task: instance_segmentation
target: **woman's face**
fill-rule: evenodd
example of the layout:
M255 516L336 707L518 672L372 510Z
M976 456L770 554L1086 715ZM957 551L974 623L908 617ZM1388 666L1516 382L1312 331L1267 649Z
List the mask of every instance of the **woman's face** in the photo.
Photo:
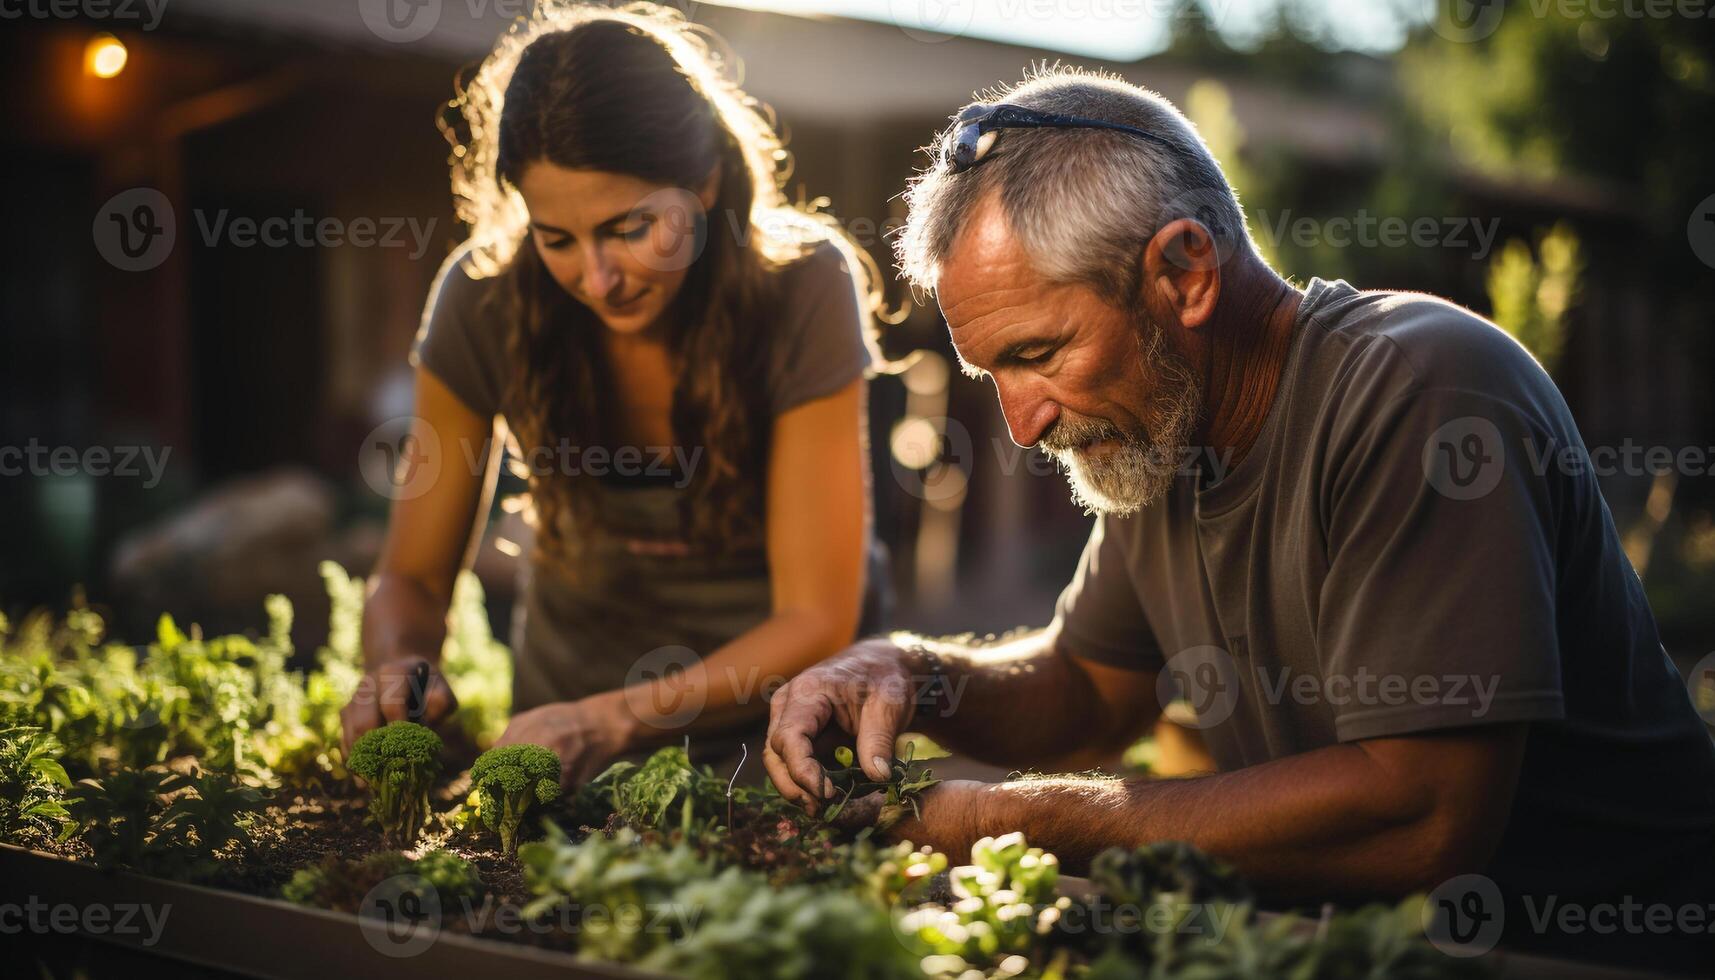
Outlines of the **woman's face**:
M551 277L571 296L591 309L609 329L622 333L640 333L656 323L684 283L687 271L701 253L705 237L697 232L718 188L718 167L700 193L673 186L663 186L631 176L600 171L567 169L545 161L526 166L518 187L529 212L531 237Z

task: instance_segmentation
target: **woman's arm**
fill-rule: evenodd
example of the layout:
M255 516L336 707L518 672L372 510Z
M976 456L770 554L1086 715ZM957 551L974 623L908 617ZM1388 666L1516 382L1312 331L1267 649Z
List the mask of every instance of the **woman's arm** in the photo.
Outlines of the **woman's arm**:
M448 716L456 705L451 689L436 669L446 631L445 619L456 575L480 539L481 521L494 485L498 454L489 452L494 424L466 406L431 371L417 369L413 457L404 462L380 559L370 581L361 625L366 674L341 716L346 747L368 729L405 717L408 683L417 664L428 663L431 677L422 696L423 720L431 724Z

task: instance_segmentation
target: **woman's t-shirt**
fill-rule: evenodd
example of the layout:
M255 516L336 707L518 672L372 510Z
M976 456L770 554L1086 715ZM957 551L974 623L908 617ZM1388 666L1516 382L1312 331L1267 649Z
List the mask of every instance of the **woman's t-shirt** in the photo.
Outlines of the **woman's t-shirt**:
M680 529L678 505L689 479L672 477L628 486L599 479L601 533L562 525L562 533L581 542L572 559L551 559L534 554L522 565L522 597L511 628L515 656L514 710L577 698L640 681L683 666L689 657L704 657L772 614L766 554L760 541L713 555L688 547ZM862 376L871 359L865 339L862 296L844 255L834 244L822 244L784 269L767 378L769 407L774 415L835 393ZM473 411L486 416L500 415L511 368L507 361L508 332L503 303L489 301L503 280L473 278L465 248L447 258L433 286L412 354L412 363L430 371ZM603 456L601 469L611 472L651 464L638 446L634 459ZM585 457L584 469L594 474L596 460ZM449 459L466 459L467 454L448 449ZM677 465L696 464L683 452Z
M806 402L835 393L860 376L872 361L865 342L861 293L844 255L837 246L825 242L782 271L782 311L773 343L768 374L769 401L775 416ZM413 363L432 371L467 407L484 416L501 415L506 383L512 372L507 362L507 324L497 317L498 304L484 304L501 280L472 278L468 247L458 249L446 260L435 280L412 353Z

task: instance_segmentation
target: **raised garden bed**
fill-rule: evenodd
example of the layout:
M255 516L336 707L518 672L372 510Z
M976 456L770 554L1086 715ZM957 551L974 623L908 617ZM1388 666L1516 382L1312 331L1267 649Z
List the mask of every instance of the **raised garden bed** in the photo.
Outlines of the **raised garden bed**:
M444 666L462 704L447 741L404 721L370 733L347 759L339 748L337 714L357 682L356 626L363 585L327 569L334 605L333 638L309 672L290 669L290 609L272 599L266 636L204 639L164 619L155 644L140 648L107 644L92 613L0 627L0 877L25 918L21 930L84 937L215 970L259 977L540 975L613 978L660 976L906 980L927 977L1287 977L1620 977L1619 973L1493 952L1481 957L1450 956L1424 939L1419 906L1377 907L1309 921L1258 914L1242 880L1195 850L1172 842L1099 856L1087 880L1061 878L1056 861L1013 834L954 857L881 843L881 828L836 826L792 807L768 786L745 786L690 762L682 747L663 748L640 765L625 761L564 797L541 750L498 750L465 768L505 721L508 655L489 635L473 579L462 582ZM903 814L934 778L908 751L885 783L870 783L843 750L828 760L831 778L851 795L884 792L883 820Z

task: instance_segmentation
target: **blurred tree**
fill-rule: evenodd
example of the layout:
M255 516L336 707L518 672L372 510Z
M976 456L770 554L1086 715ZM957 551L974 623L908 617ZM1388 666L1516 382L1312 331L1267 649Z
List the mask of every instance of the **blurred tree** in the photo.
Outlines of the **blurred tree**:
M1560 222L1537 238L1535 253L1523 239L1510 239L1489 265L1487 285L1494 322L1520 341L1551 374L1555 370L1564 346L1567 310L1575 300L1583 266L1578 238L1567 222Z

